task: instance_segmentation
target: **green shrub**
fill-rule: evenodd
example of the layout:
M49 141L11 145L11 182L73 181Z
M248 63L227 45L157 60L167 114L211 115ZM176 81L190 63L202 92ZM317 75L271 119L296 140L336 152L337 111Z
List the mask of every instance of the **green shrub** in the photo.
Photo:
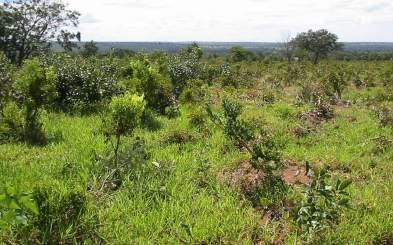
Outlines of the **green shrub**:
M116 158L117 156L121 141L121 137L127 135L131 135L136 128L140 126L141 120L142 115L145 109L145 102L143 96L138 96L127 93L122 96L113 97L111 102L109 106L109 113L108 117L104 123L106 127L105 132L108 137L114 136L116 138L116 142L114 146L114 153Z
M29 234L24 234L24 239L41 244L71 244L77 241L82 243L87 241L92 242L99 242L100 239L96 236L97 224L97 219L86 219L88 204L88 200L84 191L79 191L75 190L65 194L51 188L44 187L34 191L33 196L38 208L39 214L35 219L27 233Z
M32 197L31 193L23 192L19 187L15 187L11 185L7 184L0 187L0 228L9 226L28 225L31 221L34 216L38 214L38 210L36 205Z
M48 66L53 66L56 71L56 76L55 85L58 96L55 101L57 107L64 111L69 112L75 111L84 113L88 112L95 111L99 105L113 96L119 93L119 88L117 81L120 73L116 67L111 63L103 59L92 58L72 57L64 55L57 55L46 58L45 62L46 62Z
M0 142L24 141L24 127L25 123L24 112L19 108L17 104L12 102L8 102L2 109L0 112Z
M146 102L148 107L164 115L166 108L172 104L172 86L170 80L160 73L157 67L148 61L149 60L143 59L145 60L138 60L131 62L132 78L128 87L128 91L132 85L136 91L144 94Z
M16 89L20 95L23 105L24 121L23 130L24 134L23 138L27 143L34 144L45 144L47 140L40 121L40 110L45 106L51 103L56 98L57 94L54 84L56 77L55 70L51 67L45 67L36 59L26 61L21 70L17 73L17 77L15 85ZM15 111L16 107L14 107Z
M172 144L183 145L192 142L195 138L193 134L188 131L184 130L173 130L166 135L164 139L164 143L169 145Z
M324 83L324 87L326 95L330 97L334 97L334 98L339 100L342 98L342 94L347 85L347 80L348 75L343 67L336 66L332 68L331 69L325 79Z
M213 113L210 107L208 109L208 113L213 122L222 127L223 127L225 134L236 146L243 148L249 152L251 156L251 163L254 168L262 170L271 178L273 175L273 171L279 169L282 165L281 154L276 144L266 129L256 127L254 123L245 121L239 118L242 111L240 104L226 99L224 99L222 104L223 114L219 115Z
M343 181L337 180L336 184L333 185L329 183L330 175L326 169L323 169L316 172L311 184L309 185L304 193L303 199L300 204L293 211L292 216L297 224L308 240L312 239L314 235L315 235L327 228L338 222L343 210L349 207L349 203L350 201L348 192L346 191L351 182L350 180Z
M191 52L188 50L183 50L178 54L171 57L168 62L168 72L171 78L173 89L173 93L176 99L179 97L188 83L188 81L198 79L200 78L202 71L200 60L200 55L196 52Z

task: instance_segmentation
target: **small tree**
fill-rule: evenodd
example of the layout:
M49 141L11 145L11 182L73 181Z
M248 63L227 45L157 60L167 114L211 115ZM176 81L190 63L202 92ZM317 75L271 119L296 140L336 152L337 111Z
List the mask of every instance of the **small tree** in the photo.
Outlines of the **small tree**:
M99 53L98 52L99 48L97 47L97 43L92 40L93 41L88 42L84 44L84 50L82 51L82 55L86 57L95 56Z
M124 94L126 95L115 97L113 98L109 106L109 129L107 133L108 136L114 136L116 140L114 147L115 165L117 164L118 153L121 141L121 137L123 136L132 134L136 128L140 125L142 115L145 109L145 102L143 96L139 96L128 93Z
M250 60L253 56L253 53L244 48L240 47L232 47L230 50L229 55L229 59L230 61L235 63L238 62Z
M337 42L338 38L336 34L331 33L324 29L315 31L311 30L307 31L309 32L304 32L297 35L295 39L293 40L299 48L306 50L312 57L314 64L318 64L321 58L326 57L330 53L341 48L341 45Z
M53 101L57 94L54 84L56 78L56 74L53 68L49 67L50 68L43 67L37 59L27 61L17 75L16 86L17 91L21 94L24 107L24 122L25 124L23 128L24 132L24 139L29 143L38 144L42 144L46 143L46 138L44 133L42 130L42 125L39 120L39 113L41 108L45 105Z

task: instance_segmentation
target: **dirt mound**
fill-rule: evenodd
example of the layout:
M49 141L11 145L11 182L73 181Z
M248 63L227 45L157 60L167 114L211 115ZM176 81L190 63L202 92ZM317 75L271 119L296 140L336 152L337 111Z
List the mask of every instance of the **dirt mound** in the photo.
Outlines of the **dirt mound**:
M221 173L221 178L227 183L235 189L245 194L250 194L255 193L260 185L262 185L264 180L265 174L260 170L254 168L249 161L242 161L238 166L234 168L226 169ZM292 186L298 184L308 184L311 182L311 178L307 175L305 167L296 165L294 162L287 161L286 166L281 172L280 175L284 181L287 185Z

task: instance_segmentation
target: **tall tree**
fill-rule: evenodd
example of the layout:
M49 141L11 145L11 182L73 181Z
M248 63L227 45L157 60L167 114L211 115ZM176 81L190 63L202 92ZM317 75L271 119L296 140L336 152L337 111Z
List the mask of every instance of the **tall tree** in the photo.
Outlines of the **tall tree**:
M321 58L326 57L330 53L341 48L341 44L338 41L338 36L324 29L315 31L311 30L298 34L294 40L299 48L301 48L309 52L312 57L314 64L318 64Z
M65 4L59 0L6 0L0 7L0 51L3 51L12 62L18 64L22 64L23 60L35 53L49 48L52 40L57 39L62 45L65 41L69 44L71 38L77 38L80 34L73 33L67 29L71 28L76 28L79 23L79 13L73 10L69 10Z

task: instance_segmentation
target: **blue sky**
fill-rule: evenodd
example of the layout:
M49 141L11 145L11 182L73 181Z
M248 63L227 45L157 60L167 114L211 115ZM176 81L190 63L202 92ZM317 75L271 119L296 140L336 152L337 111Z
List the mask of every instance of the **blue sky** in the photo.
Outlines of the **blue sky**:
M109 41L260 41L273 42L282 41L285 36L307 30L325 28L337 34L341 41L393 41L393 0L65 0L71 8L77 10L82 13L80 28L84 40Z

